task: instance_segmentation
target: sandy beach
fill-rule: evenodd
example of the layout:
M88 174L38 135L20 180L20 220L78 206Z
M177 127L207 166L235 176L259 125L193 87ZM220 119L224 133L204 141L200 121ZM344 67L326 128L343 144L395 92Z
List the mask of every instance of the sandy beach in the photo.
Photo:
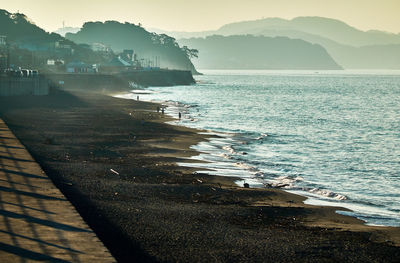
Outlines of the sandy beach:
M189 147L208 138L197 130L166 124L170 118L157 112L157 104L114 98L108 94L88 93L73 91L53 91L50 96L0 98L0 116L66 197L70 200L85 220L119 262L348 262L398 262L400 255L400 228L365 226L362 221L335 213L338 208L303 205L304 198L276 189L248 189L236 186L233 178L212 176L194 172L191 168L177 167L176 162L185 162L183 158L199 154Z

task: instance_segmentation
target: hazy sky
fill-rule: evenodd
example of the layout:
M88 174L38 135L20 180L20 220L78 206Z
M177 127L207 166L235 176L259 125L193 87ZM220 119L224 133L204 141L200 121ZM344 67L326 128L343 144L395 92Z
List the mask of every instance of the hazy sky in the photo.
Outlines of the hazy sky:
M231 22L259 19L265 17L273 17L292 18L298 16L321 16L339 19L353 26L363 30L376 29L400 33L400 0L246 0L136 0L0 0L0 9L5 9L13 13L18 11L25 14L39 26L49 31L62 27L62 21L65 21L66 26L80 27L85 21L94 21L117 20L123 22L140 23L147 28L158 28L168 30L191 31L212 30Z

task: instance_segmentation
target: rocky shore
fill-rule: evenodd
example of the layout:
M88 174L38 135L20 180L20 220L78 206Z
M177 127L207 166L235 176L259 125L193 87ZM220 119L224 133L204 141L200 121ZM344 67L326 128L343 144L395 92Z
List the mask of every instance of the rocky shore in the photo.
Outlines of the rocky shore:
M195 130L166 124L169 118L156 111L157 104L115 98L95 93L57 90L48 96L38 97L27 96L0 98L0 116L26 147L48 175L73 204L119 262L348 262L396 262L400 256L400 232L398 228L390 228L365 226L357 219L336 214L336 208L303 205L304 198L275 189L250 189L237 187L229 177L219 177L196 173L191 169L177 166L176 161L183 162L185 157L196 155L189 147L208 138Z

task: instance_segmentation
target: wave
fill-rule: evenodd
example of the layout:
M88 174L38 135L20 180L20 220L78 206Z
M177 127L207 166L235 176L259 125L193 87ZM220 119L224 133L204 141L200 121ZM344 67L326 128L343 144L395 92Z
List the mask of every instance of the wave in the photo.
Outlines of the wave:
M329 190L316 188L313 188L309 189L305 188L302 190L304 190L311 193L319 195L325 197L332 198L338 200L349 200L347 199L349 198L344 195L337 193L334 192Z

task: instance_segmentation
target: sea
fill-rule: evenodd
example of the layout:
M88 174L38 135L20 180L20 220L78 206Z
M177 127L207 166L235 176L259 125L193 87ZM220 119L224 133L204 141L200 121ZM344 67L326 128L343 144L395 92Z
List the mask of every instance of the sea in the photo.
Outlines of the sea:
M252 187L275 187L307 197L305 203L310 204L345 207L351 211L343 211L338 208L338 213L353 216L363 220L369 225L400 226L400 71L281 71L203 70L204 75L196 76L196 85L167 87L150 87L143 90L135 90L121 97L159 102L167 106L166 113L176 117L174 124L203 129L204 133L219 136L193 146L201 154L190 159L208 162L186 162L179 165L198 168L200 172L223 176L237 177L238 186L247 183ZM178 120L178 112L182 112L182 119ZM211 171L203 171L204 167Z

